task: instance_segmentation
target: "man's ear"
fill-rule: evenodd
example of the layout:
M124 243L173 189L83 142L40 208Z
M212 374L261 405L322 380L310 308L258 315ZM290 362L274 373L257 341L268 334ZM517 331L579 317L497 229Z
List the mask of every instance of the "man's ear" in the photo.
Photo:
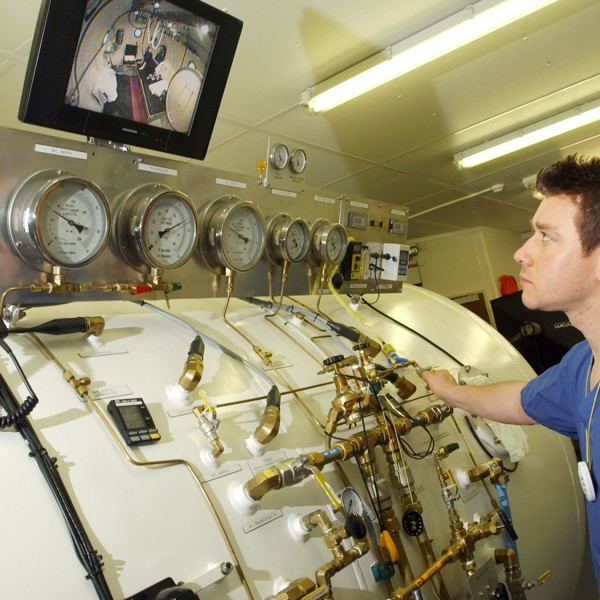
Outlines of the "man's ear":
M591 258L592 256L594 266L592 274L596 281L600 282L600 245L592 251Z

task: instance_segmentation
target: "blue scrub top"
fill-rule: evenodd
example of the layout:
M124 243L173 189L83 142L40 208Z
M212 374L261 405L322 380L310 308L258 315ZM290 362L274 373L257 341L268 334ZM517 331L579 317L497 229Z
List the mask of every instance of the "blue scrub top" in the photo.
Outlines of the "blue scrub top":
M521 404L526 413L537 422L579 442L582 460L586 461L586 430L598 385L590 389L587 380L592 354L588 341L584 340L571 348L565 355L559 364L552 367L526 385L521 394ZM595 502L586 502L591 553L597 582L600 590L600 491L598 484L600 477L600 398L598 398L590 430L592 475L597 497Z

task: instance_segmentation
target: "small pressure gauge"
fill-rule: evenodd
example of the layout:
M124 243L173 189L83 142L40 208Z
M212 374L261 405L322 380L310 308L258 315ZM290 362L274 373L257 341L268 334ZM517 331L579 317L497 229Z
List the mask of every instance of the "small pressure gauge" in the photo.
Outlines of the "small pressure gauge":
M347 244L347 236L345 228L340 223L330 223L325 219L319 219L311 226L311 242L310 257L312 261L318 264L323 263L330 265L336 265L340 263L345 255Z
M163 184L147 184L134 189L125 197L116 221L118 243L127 262L142 272L147 272L149 267L165 270L174 269L183 265L191 256L197 244L198 236L198 217L194 206L185 194L174 190Z
M110 209L106 197L98 186L73 174L60 170L45 170L34 174L21 183L10 200L7 213L7 221L9 237L15 251L31 266L42 271L51 272L53 265L71 270L84 267L98 257L107 244L110 230Z
M203 213L201 228L201 242L203 246L205 259L212 269L220 273L220 268L224 268L239 272L248 271L256 265L262 256L265 246L265 233L266 227L263 215L259 208L251 202L242 200L234 196L222 196L209 205Z
M354 488L348 487L342 491L341 498L342 506L346 515L355 515L362 516L364 512L364 504L358 492Z
M280 170L284 169L287 165L290 157L288 147L283 143L277 143L272 146L269 156L269 160L271 164L275 169Z
M296 174L300 174L304 172L306 168L307 164L307 156L305 150L301 148L296 148L290 153L289 165L292 172Z
M308 225L304 219L298 218L292 218L289 214L281 213L271 219L268 226L267 241L267 253L270 259L276 264L282 264L284 260L293 263L301 262L306 256L310 247L310 233Z

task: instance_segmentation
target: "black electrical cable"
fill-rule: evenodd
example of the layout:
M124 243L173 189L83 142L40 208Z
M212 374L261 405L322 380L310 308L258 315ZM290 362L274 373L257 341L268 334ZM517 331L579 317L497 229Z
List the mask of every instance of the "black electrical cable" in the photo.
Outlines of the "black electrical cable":
M377 270L383 271L384 270L376 266L378 265L373 265L369 264L369 270L373 269L374 273L373 272L373 276L375 283L377 294L377 296L374 302L378 301L380 297L380 287Z
M25 419L25 417L31 413L33 409L38 403L38 399L28 382L26 377L19 363L11 349L0 336L0 345L9 356L26 387L29 395L23 403L18 406L16 410L11 411L5 407L7 415L0 417L0 429L5 429L16 425Z
M376 307L362 297L360 301L377 313L400 327L405 329L416 335L423 340L443 353L462 367L465 364L450 353L427 337L417 331L395 319Z
M457 358L440 346L425 336L408 326L395 319L374 306L363 298L361 298L362 302L380 315L414 334L443 353L462 367L464 364ZM494 458L491 454L485 447L477 435L468 417L465 417L469 429L478 444L490 458ZM504 466L504 469L508 472L514 472L519 467L517 462L514 469L511 469Z
M381 529L384 530L383 519L383 513L381 505L381 500L374 465L374 449L369 448L365 419L362 409L359 405L359 411L362 428L367 451L369 456L368 465L370 470L370 474L375 492L375 499L372 495L358 459L356 456L356 462L372 506ZM372 385L369 382L369 387L372 393L376 395Z
M37 434L28 419L24 417L14 425L30 449L29 456L34 458L48 485L57 503L66 522L77 556L87 573L87 579L91 580L98 596L102 600L114 600L102 571L102 558L93 547L58 471L55 458L51 457L41 443ZM22 406L14 396L4 377L0 372L0 403L8 414L16 414L21 410ZM18 370L28 390L34 398L35 395L19 365ZM16 361L12 352L4 341L0 340L2 348L9 351L9 355Z

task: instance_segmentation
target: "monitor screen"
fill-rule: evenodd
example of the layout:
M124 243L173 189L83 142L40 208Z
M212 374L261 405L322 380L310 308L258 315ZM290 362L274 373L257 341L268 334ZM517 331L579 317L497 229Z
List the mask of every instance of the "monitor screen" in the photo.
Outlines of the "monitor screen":
M21 121L126 145L130 144L178 155L201 159L205 157L243 24L234 17L198 0L43 0L31 52L19 113Z

